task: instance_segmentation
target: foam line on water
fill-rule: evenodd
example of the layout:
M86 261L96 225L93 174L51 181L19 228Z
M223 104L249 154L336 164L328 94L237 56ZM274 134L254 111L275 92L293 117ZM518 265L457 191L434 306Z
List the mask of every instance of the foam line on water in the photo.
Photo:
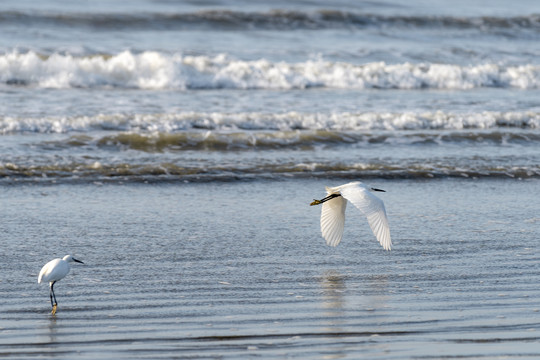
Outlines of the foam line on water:
M31 51L25 52L12 51L0 55L0 82L7 86L26 86L42 88L120 88L143 89L273 89L339 88L348 89L468 89L488 87L528 89L540 88L540 66L536 64L506 65L487 63L464 66L452 64L424 63L396 63L375 62L361 64L327 61L320 59L294 63L286 62L274 62L264 59L249 61L233 58L226 54L211 56L196 56L148 51L138 53L126 51L115 54L76 56L68 53L45 55Z
M413 130L446 130L511 128L522 129L540 129L540 113L532 111L513 111L503 112L489 111L466 113L455 113L439 111L433 112L344 112L322 113L289 112L273 113L245 112L235 113L209 112L189 112L157 114L99 114L94 116L46 117L22 117L0 116L0 134L31 133L53 134L58 133L104 131L125 131L143 133L174 133L193 130L230 131L273 131L320 130L334 131Z

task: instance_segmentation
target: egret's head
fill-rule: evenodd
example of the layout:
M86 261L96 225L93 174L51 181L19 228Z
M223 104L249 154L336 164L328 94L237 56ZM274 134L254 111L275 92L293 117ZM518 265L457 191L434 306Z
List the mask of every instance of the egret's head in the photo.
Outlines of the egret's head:
M63 260L69 263L70 262L77 262L83 264L84 264L83 262L74 258L70 255L67 255L63 257Z

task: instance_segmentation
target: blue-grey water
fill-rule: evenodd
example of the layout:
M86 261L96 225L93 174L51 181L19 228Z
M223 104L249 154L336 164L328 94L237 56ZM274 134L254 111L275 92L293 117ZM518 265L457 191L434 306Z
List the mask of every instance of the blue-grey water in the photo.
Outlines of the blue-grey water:
M324 193L320 179L305 180L145 185L21 185L9 187L2 192L2 228L2 302L0 354L8 358L249 358L382 358L386 359L495 358L537 358L540 354L539 342L540 306L538 239L540 205L530 198L540 190L540 182L507 180L376 181L376 185L388 191L381 196L386 203L394 242L393 251L384 252L357 211L350 207L343 242L336 248L327 247L319 234L318 209L307 204ZM86 263L73 265L71 273L55 286L59 307L56 316L51 316L47 286L37 285L37 274L45 261L65 253L75 254Z
M540 126L540 4L536 1L381 1L182 1L120 0L91 2L6 0L0 3L0 248L0 356L8 358L379 358L383 359L498 358L540 358L539 246ZM324 187L361 179L388 191L380 195L387 207L394 248L386 253L375 240L362 216L350 206L343 242L336 248L327 248L319 232L319 209L308 204L324 195ZM59 305L57 316L51 316L47 287L37 285L38 272L47 261L70 253L85 261L55 286Z

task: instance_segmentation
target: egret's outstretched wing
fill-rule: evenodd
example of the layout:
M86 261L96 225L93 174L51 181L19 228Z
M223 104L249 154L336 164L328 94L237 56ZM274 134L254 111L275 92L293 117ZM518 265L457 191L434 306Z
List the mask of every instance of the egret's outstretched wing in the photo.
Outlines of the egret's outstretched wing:
M356 184L349 186L345 186L340 189L342 197L354 204L367 218L369 224L374 234L379 242L385 250L390 250L392 246L387 216L383 201L371 193L368 189Z
M337 246L341 240L343 234L345 217L346 201L342 196L338 196L322 204L321 217L321 222L320 220L322 236L325 238L327 244L331 246Z

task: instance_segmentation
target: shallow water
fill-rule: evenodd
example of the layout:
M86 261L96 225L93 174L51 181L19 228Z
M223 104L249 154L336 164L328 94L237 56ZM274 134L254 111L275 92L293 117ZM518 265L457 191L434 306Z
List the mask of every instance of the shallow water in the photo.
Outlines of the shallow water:
M100 0L85 3L62 0L5 0L0 3L0 239L0 357L17 358L325 358L539 358L539 207L540 143L540 2L531 0L503 1L396 1L312 0L259 2L227 0L198 1ZM394 243L392 253L381 250L363 219L350 208L343 242L337 249L327 247L319 235L319 209L307 205L324 194L324 185L337 185L360 178L384 189ZM47 289L36 282L42 264L70 252L85 261L55 287L60 306L56 316L51 316Z
M354 208L349 207L343 242L336 248L327 247L320 236L318 221L320 209L308 206L310 200L324 196L324 185L337 185L327 180L302 180L274 181L108 185L45 185L35 184L4 186L1 195L2 230L0 234L1 256L0 355L11 358L243 358L456 358L538 358L540 354L540 312L539 204L530 198L540 190L538 180L460 180L400 181L375 180L371 183L388 191L380 196L386 203L394 245L392 252L384 251L371 234L366 222ZM71 273L55 286L59 307L56 316L51 316L47 287L37 285L37 274L44 263L69 252L86 263L73 265Z

